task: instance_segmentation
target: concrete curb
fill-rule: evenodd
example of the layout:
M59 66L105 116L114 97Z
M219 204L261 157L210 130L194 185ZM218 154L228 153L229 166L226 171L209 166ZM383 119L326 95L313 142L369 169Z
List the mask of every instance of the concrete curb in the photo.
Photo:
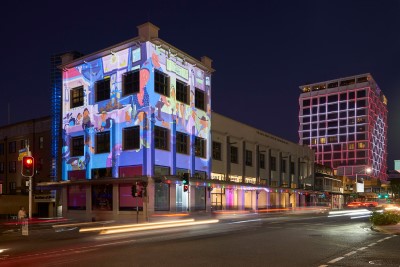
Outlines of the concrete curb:
M393 225L385 225L377 226L375 225L371 226L371 229L375 231L384 233L389 234L396 235L400 235L400 222L399 224Z

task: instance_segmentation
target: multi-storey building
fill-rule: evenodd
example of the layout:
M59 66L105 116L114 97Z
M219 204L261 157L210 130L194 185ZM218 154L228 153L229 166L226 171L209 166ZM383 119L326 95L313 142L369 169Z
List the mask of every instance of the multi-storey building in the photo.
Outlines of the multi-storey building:
M28 196L29 190L28 178L22 176L21 171L21 160L24 155L28 155L28 150L35 159L35 173L33 177L33 189L37 183L50 181L51 158L50 154L51 140L51 121L50 117L43 117L0 127L0 194L2 194L0 205L0 215L11 214L15 214L19 211L19 206L24 206L27 210L29 200ZM34 215L46 216L53 215L55 206L54 203L54 198L49 191L38 190L33 191L32 207Z
M299 134L300 144L309 146L315 150L316 163L332 167L337 175L350 177L358 181L365 181L365 192L379 191L380 183L386 180L387 158L387 100L372 76L369 73L365 74L300 86L301 93L299 100ZM358 188L359 193L364 188ZM373 171L368 172L369 168Z
M159 28L150 23L138 26L140 36L72 61L64 59L63 66L62 115L63 119L62 126L63 145L62 150L62 181L69 181L63 189L63 214L78 217L96 216L104 218L129 216L136 208L150 212L192 208L206 211L207 203L205 179L210 177L211 163L210 135L211 119L211 59L204 57L199 61L157 37ZM187 174L200 182L189 189L190 194L184 194L181 175ZM137 184L137 191L147 188L147 201L142 202L143 198L133 198L131 194L132 184Z
M313 190L314 186L314 152L308 147L297 144L213 112L212 117L212 166L211 183L214 187L211 193L213 208L240 209L280 208L296 207L315 204L317 196Z

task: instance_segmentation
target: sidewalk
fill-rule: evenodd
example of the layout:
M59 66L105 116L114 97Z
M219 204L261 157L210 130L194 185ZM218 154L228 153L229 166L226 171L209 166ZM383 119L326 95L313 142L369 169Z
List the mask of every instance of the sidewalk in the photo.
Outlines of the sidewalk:
M376 226L372 226L371 229L376 231L385 233L395 235L400 235L400 223L399 223L395 225L388 225Z

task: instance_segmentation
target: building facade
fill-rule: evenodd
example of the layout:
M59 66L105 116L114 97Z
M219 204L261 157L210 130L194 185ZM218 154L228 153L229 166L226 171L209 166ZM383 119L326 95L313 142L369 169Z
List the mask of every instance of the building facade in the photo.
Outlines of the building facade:
M314 152L307 146L302 146L286 140L213 112L212 117L212 171L211 176L213 188L211 192L211 204L214 209L249 209L256 210L268 208L284 208L315 205L317 194L313 191L314 185Z
M91 216L99 219L115 217L131 216L132 211L139 209L148 212L145 216L158 211L206 210L207 204L206 179L210 177L211 167L210 131L211 125L211 60L205 56L199 61L158 38L158 28L150 23L138 26L139 36L127 41L72 61L64 60L63 64L62 117L62 182L64 182L62 203L64 216L85 217ZM182 177L185 173L199 182L189 188L189 193L183 190ZM143 190L143 197L132 197L133 185L138 193Z
M387 178L387 100L372 76L369 73L365 74L300 86L301 93L299 99L299 144L310 146L315 152L316 162L333 168L336 175L349 177L359 182L363 181L363 187L357 192L379 192L381 185ZM370 167L372 172L367 173Z
M0 127L0 195L1 199L0 204L0 215L12 214L16 214L20 206L24 206L28 210L29 179L21 175L22 157L30 151L35 161L35 173L33 177L33 189L37 183L50 181L51 159L50 149L51 147L51 121L50 117L44 117ZM54 197L49 191L37 190L33 190L33 214L37 216L48 216L53 214L55 206L54 203Z

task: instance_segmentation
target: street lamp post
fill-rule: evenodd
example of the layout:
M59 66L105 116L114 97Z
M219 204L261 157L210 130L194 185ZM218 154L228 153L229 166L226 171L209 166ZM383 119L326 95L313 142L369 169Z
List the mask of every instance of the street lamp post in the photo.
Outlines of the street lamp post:
M367 173L371 173L372 169L369 167L364 170L360 171L356 173L355 188L355 192L358 193L357 187L358 183L358 174L360 174L360 173L365 171ZM362 183L364 184L364 180Z

